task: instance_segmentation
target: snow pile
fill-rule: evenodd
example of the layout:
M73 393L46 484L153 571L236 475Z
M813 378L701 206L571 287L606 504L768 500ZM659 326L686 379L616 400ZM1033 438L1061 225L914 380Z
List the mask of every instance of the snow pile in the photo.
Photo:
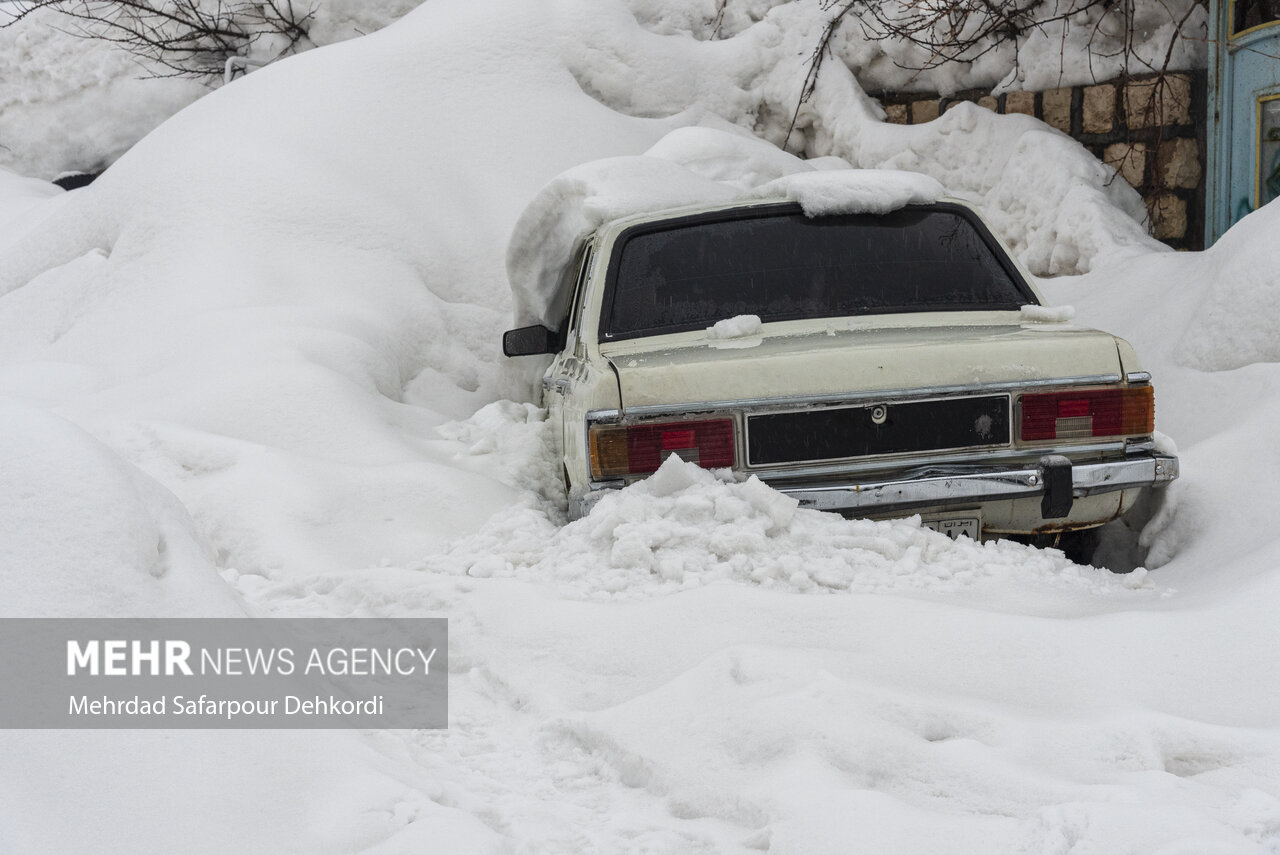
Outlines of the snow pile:
M944 193L943 187L935 180L919 173L866 170L846 170L830 174L820 173L796 174L777 179L756 189L752 195L762 198L782 197L799 204L808 217L844 214L883 214L911 204L927 204L937 201Z
M507 251L507 269L513 295L516 327L538 323L557 330L569 306L573 254L586 236L605 223L623 217L700 204L786 201L797 202L808 216L862 213L885 213L907 205L937 201L944 191L936 181L918 173L856 170L837 158L824 158L817 167L759 140L728 131L705 127L679 129L665 136L643 156L610 158L577 166L550 181L531 201L516 224Z
M786 176L809 172L815 169L849 169L849 164L839 158L831 157L803 160L756 136L743 127L712 117L702 117L703 125L679 127L669 132L646 151L644 155L676 163L702 178L728 185L739 191L746 192Z
M707 329L707 338L713 340L730 340L751 337L760 335L762 331L762 323L759 315L740 315L719 321Z
M773 490L754 476L739 484L671 456L655 474L623 490L605 495L587 517L557 529L535 507L497 517L475 536L452 543L447 553L429 561L426 569L480 577L511 576L528 581L553 582L582 596L668 593L722 581L744 582L772 589L806 592L858 592L943 591L1029 580L1077 587L1102 594L1144 586L1145 571L1118 577L1104 570L1079 567L1054 550L1041 551L1002 540L979 544L965 538L955 542L920 525L919 518L875 522L798 509L796 500Z
M476 469L505 484L538 496L537 508L546 508L555 519L566 500L561 473L561 463L545 410L531 404L502 400L485 406L468 419L442 425L435 431L438 435L466 447L457 454L467 456Z
M0 582L6 593L0 601L0 617L230 617L244 615L205 557L194 523L179 500L80 429L51 414L0 398Z
M546 59L556 58L556 76L571 76L578 102L584 93L599 102L593 110L583 102L573 117L553 111L543 119L550 131L591 128L597 116L630 116L653 127L647 141L654 142L667 130L702 123L721 129L727 122L829 168L851 165L864 169L894 169L928 174L953 193L977 202L1020 260L1037 274L1075 273L1134 251L1158 247L1143 230L1146 211L1137 193L1074 141L1026 116L997 116L972 105L960 105L932 123L912 127L884 125L881 108L866 95L849 69L837 62L826 63L808 100L798 104L798 93L828 14L819 2L748 4L731 16L756 22L719 40L697 41L663 24L661 36L643 26L621 2L612 2L531 22L525 32L541 36L538 48ZM60 158L64 145L46 136L1 140L27 172L47 174L80 165L82 158L63 158L57 169L37 165L29 157ZM48 97L12 128L55 128L65 110L119 125L124 108L100 114L95 110L44 106ZM223 119L237 128L276 121L250 111ZM335 85L324 73L306 80L311 63L293 72L301 87ZM760 154L761 174L746 173L743 183L752 183L779 169L774 156ZM419 115L437 96L429 95L401 113ZM512 89L533 87L551 71L546 68ZM230 153L214 149L200 168L227 159ZM478 46L488 55L500 49L505 37L496 33L491 47ZM416 70L387 70L397 80L422 75ZM666 19L668 10L641 12L641 20ZM287 113L299 109L288 92L280 94ZM494 10L493 15L519 20L525 13ZM112 87L120 79L114 72L101 72ZM403 153L406 159L428 149L420 146ZM583 160L564 157L560 170ZM467 116L466 110L432 115ZM146 126L145 122L129 127L129 135Z
M80 38L67 30L67 19L55 13L35 13L0 33L0 165L31 176L52 179L64 171L97 172L112 162L150 130L209 90L190 79L142 79L147 75L133 56L105 40Z
M265 576L416 560L515 501L517 491L436 436L433 429L498 399L527 395L523 377L506 374L499 347L509 317L501 250L520 211L542 183L571 165L618 151L643 151L666 132L666 125L610 114L582 93L553 50L558 31L535 10L510 3L492 23L493 9L441 2L424 7L399 26L264 68L198 102L136 146L92 186L31 204L32 227L0 238L0 394L57 411L177 494L192 515L212 562L222 571ZM509 134L494 133L493 116L518 128L547 128L545 139L527 139L513 160ZM386 80L401 81L389 98Z
M20 176L0 166L0 236L13 241L54 209L52 200L64 194L56 185L34 179Z
M0 166L49 180L66 171L97 172L115 161L142 137L174 113L210 92L209 86L194 80L171 77L169 69L157 68L106 39L80 37L81 23L55 12L38 11L0 32ZM307 24L308 38L302 47L335 43L381 29L418 5L421 0L315 0L304 5L312 14ZM278 47L265 40L250 46L249 56L266 61L274 59ZM210 13L215 4L202 0L194 5Z
M1280 245L1274 237L1280 230L1280 206L1271 203L1244 218L1198 259L1197 264L1208 287L1204 289L1199 308L1183 333L1179 361L1188 366L1208 371L1228 370L1259 362L1280 363Z
M731 186L703 178L675 163L654 157L637 156L604 159L572 168L556 178L539 191L517 221L506 253L507 273L514 301L514 326L538 323L556 330L567 311L572 285L571 257L579 242L603 223L631 214L717 201L730 201L736 194Z
M1177 440L1183 477L1161 496L1154 516L1143 535L1149 568L1158 568L1179 587L1211 585L1215 575L1189 569L1217 567L1254 555L1242 564L1260 572L1280 561L1280 540L1275 539L1272 508L1280 506L1280 485L1267 474L1280 465L1280 446L1274 442L1274 426L1280 418L1280 351L1276 348L1274 331L1280 323L1280 305L1276 298L1276 249L1270 237L1280 225L1280 207L1270 204L1242 220L1207 252L1141 257L1101 273L1075 279L1040 281L1049 299L1075 304L1078 323L1105 328L1131 341L1154 378L1157 427ZM1187 573L1166 573L1170 562Z
M1020 317L1023 322L1036 323L1068 323L1074 319L1074 308L1070 306L1057 306L1023 305L1020 310Z
M322 46L366 35L383 28L407 14L419 5L424 0L311 0L307 7L311 15L308 27L308 39L313 45Z
M1247 352L1261 337L1222 338L1202 356L1223 371L1181 365L1181 331L1198 324L1207 291L1267 306L1250 272L1272 258L1257 239L1239 246L1242 267L1220 280L1195 255L1151 252L1077 148L1033 121L957 110L930 126L889 129L838 63L828 66L792 140L830 171L898 164L979 200L1043 267L1099 266L1091 277L1042 283L1057 303L1075 304L1081 320L1132 338L1156 379L1159 428L1179 438L1185 476L1150 509L1151 573L1117 577L1021 546L946 541L911 521L864 523L807 513L757 482L732 483L678 462L559 528L560 464L540 409L505 399L529 393L497 349L510 309L502 248L527 201L565 169L604 157L643 158L682 181L730 195L811 168L764 144L721 145L727 122L782 141L813 35L782 26L807 4L735 6L725 17L759 14L734 37L707 42L645 30L621 3L540 4L433 0L392 28L259 70L175 116L86 189L54 195L32 182L0 177L0 281L0 422L4 423L0 544L7 614L249 614L279 616L447 616L450 620L450 729L443 731L261 733L0 732L0 849L68 852L743 852L979 852L1269 850L1280 827L1279 543L1271 510L1280 505L1280 368Z
M925 68L934 58L928 51L899 39L874 39L880 28L869 15L849 14L831 42L832 57L847 66L872 91L932 91L947 95L963 89L984 88L998 92L1016 89L1040 90L1099 82L1130 73L1133 68L1204 68L1207 13L1189 0L1162 3L1137 1L1129 7L1134 25L1127 31L1114 8L1091 6L1063 20L1044 23L1023 35L1016 52L1011 44L995 45L991 38L977 44L972 60ZM822 25L847 4L787 3L782 0L626 0L638 19L653 32L711 41L732 39L780 14ZM877 3L878 14L915 32L923 16L918 6L899 0ZM952 32L935 31L932 35L943 45ZM1064 7L1055 4L1051 14L1059 14Z
M1015 256L1039 275L1083 272L1141 250L1160 249L1142 227L1147 212L1138 194L1075 141L1027 115L1000 116L971 104L960 104L933 122L915 126L885 125L882 110L863 90L851 72L839 63L826 62L807 101L797 103L809 59L826 23L820 3L802 2L757 8L758 22L724 40L698 41L679 35L636 34L631 17L605 6L579 24L581 41L592 48L565 53L566 65L586 92L615 111L642 117L686 115L732 121L784 149L811 159L835 156L858 168L903 170L932 176L950 193L977 202Z

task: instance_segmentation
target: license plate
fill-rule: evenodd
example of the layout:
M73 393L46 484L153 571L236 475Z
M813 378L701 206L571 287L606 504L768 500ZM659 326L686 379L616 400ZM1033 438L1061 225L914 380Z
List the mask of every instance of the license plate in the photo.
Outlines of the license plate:
M965 535L975 541L979 541L981 534L981 517L974 515L939 518L928 518L921 520L924 526L947 536L954 540L961 535Z

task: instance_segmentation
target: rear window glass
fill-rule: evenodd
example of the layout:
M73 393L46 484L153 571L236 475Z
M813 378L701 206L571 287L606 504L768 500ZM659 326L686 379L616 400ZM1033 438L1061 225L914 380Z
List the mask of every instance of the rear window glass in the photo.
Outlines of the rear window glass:
M620 253L616 256L603 327L606 337L617 339L703 328L728 317L754 313L764 322L871 314L948 310L1014 310L1035 300L1027 288L1001 261L986 235L957 208L905 208L885 215L855 215L808 218L798 211L720 220L692 219L672 228L641 229L623 238Z

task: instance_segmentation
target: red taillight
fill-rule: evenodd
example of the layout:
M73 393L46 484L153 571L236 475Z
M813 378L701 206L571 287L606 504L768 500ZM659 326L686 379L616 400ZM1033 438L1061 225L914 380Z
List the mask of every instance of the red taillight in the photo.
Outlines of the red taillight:
M1154 394L1151 386L1089 389L1021 395L1020 437L1023 442L1151 434L1154 426Z
M596 425L589 429L589 446L592 477L597 479L654 473L670 454L675 453L688 462L696 463L704 468L719 468L732 467L735 459L733 425L732 419L711 420L625 426Z

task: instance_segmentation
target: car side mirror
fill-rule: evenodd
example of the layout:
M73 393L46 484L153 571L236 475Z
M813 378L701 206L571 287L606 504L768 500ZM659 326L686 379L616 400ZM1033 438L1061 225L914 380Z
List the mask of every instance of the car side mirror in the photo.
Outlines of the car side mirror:
M559 335L542 325L532 325L504 332L503 340L503 351L505 356L509 357L555 353L559 348Z

